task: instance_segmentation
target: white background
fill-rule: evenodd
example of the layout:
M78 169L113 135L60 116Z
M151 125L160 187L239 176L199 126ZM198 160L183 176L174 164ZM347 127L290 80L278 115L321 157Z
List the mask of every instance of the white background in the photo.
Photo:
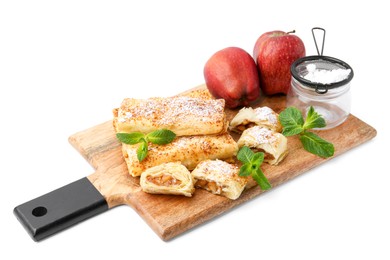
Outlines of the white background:
M388 110L389 96L389 15L381 1L172 1L67 1L0 1L0 103L1 123L0 147L1 155L1 212L2 226L0 259L39 259L129 259L146 256L151 259L244 259L249 257L261 259L390 259L390 227L389 200L390 196L389 145ZM308 55L316 54L311 34L311 27L322 26L327 30L325 54L344 60L354 68L355 76L352 82L353 100L352 113L378 130L376 138L235 209L168 242L163 242L130 207L121 206L86 221L39 243L33 242L13 214L13 207L92 173L93 169L68 143L68 136L111 119L111 110L119 105L124 97L146 98L152 96L169 96L203 83L203 66L207 59L217 50L230 46L240 47L251 53L256 40L262 33L273 30L295 30L305 43Z

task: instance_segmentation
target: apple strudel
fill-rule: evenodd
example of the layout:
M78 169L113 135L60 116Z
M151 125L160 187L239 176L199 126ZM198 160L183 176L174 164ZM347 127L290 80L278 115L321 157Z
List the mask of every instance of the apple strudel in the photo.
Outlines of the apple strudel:
M200 162L197 166L191 173L195 180L195 186L201 188L205 189L209 191L214 194L221 195L233 200L237 199L241 194L245 187L248 181L247 177L242 177L238 175L239 171L239 167L236 165L230 164L224 161L218 160L207 160Z
M248 128L256 125L268 128L274 131L279 132L283 130L278 118L280 116L270 108L265 106L263 107L259 107L254 109L250 107L246 107L241 109L237 114L231 121L229 126L230 130L240 133L244 131L244 130Z
M264 152L264 161L272 165L276 165L281 162L288 152L287 147L287 138L281 134L260 126L253 126L253 127L246 129L242 134L237 143L239 147L247 146L253 150L257 152Z
M169 163L164 163L150 168L145 171L141 175L140 180L140 184L143 191L148 193L155 194L160 194L183 195L189 197L191 197L194 191L195 191L193 178L189 170L179 162L171 162Z
M164 98L135 99L131 98L124 99L119 108L113 110L114 118L113 123L117 132L123 132L127 133L136 132L140 132L146 134L158 129L167 129L172 131L178 136L205 135L210 135L226 133L228 124L224 110L226 102L222 99L207 99L203 92L196 92L187 95Z
M190 170L194 169L199 162L208 159L219 159L228 160L233 158L237 154L238 148L237 144L231 136L228 133L220 135L213 135L191 136L178 137L171 143L164 145L157 145L149 143L147 156L143 161L139 162L137 155L137 151L139 144L132 145L122 144L123 155L127 165L130 175L134 176L140 176L142 172L149 168L163 163L179 161Z

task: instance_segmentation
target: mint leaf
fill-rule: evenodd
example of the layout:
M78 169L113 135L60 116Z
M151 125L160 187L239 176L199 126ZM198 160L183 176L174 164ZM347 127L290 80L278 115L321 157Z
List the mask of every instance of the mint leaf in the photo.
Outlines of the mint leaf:
M305 130L301 127L293 126L286 126L288 127L284 127L282 133L285 136L291 136L302 133Z
M143 138L142 137L141 143L138 148L137 151L137 157L139 161L140 162L144 160L146 158L148 150L148 145L147 141Z
M240 167L239 176L245 176L243 177L250 176L250 174L253 178L259 185L262 190L266 190L272 187L263 173L260 167L263 162L264 158L264 154L263 152L259 152L255 153L248 147L247 146L243 146L239 151L237 154L237 159L241 161L244 164Z
M263 152L259 152L254 154L251 161L252 165L252 169L254 169L254 170L260 167L260 166L263 162L264 158L264 154Z
M306 131L313 128L321 128L326 126L326 123L324 119L320 114L316 112L313 106L310 106L305 121L303 119L302 114L297 108L293 107L288 107L283 111L279 115L279 120L283 127L282 135L289 136L295 135L299 133L301 142L305 150L309 152L324 158L327 158L334 155L334 148L333 144L327 141L322 139L318 136L311 132Z
M304 131L303 127L304 123L304 120L301 113L297 108L293 107L289 107L282 111L279 115L279 120L282 126L283 126L283 130L282 134L286 136L290 136L298 134Z
M175 133L169 130L165 129L156 130L146 135L142 133L138 132L128 133L117 133L116 135L117 139L123 143L128 144L135 145L133 144L141 143L137 149L137 157L140 162L146 158L148 151L148 142L155 144L161 145L171 143L175 139L176 135Z
M254 157L254 152L248 147L247 146L243 146L239 151L237 154L237 159L241 161L241 162L245 164L246 163L250 163L252 160L253 155Z
M142 141L141 140L143 137L144 139L144 134L137 132L133 132L135 133L117 133L116 136L119 141L126 144L136 144Z
M326 123L324 118L314 110L313 106L310 106L310 107L308 111L306 119L304 124L303 127L305 130L315 128L321 128L326 126Z
M265 176L261 169L259 167L257 170L252 172L252 176L255 181L256 181L262 190L267 190L271 188L272 187L268 180Z
M175 139L176 135L175 133L169 130L165 129L159 129L161 130L156 130L146 135L146 140L152 142L150 143L161 145L170 143Z
M245 164L240 167L239 176L241 176L246 177L251 175L252 169L252 165L249 163L247 163Z
M310 152L321 157L326 158L330 157L334 155L334 148L333 144L326 141L315 134L310 132L303 132L305 133L301 134L300 139L303 145L304 149Z

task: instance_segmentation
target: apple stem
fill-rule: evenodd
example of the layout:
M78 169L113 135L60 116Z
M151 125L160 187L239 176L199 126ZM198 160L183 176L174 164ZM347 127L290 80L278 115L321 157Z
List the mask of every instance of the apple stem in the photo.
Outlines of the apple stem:
M287 32L288 33L286 34L295 33L295 30L294 30Z

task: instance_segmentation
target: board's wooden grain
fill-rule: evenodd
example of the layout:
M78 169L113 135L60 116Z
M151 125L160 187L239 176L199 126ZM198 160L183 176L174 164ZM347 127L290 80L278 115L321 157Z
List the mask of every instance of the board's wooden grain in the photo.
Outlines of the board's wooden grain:
M70 142L97 171L87 177L106 199L110 208L123 204L133 207L138 213L163 240L168 240L252 198L263 192L251 181L253 187L244 191L240 198L234 201L223 197L214 195L198 188L192 198L170 195L153 195L145 193L140 189L139 178L131 177L128 173L121 151L121 145L116 139L111 120L73 135L69 138ZM277 186L299 175L320 164L324 163L341 154L375 137L377 130L351 114L344 123L336 128L319 132L318 134L335 145L335 156L328 159L323 159L304 151L297 137L288 137L289 155L277 166L271 166L267 164L263 164L262 168L273 187ZM254 106L268 106L279 112L285 108L285 96L277 96L270 98L263 98ZM229 120L236 114L238 110L226 110Z

